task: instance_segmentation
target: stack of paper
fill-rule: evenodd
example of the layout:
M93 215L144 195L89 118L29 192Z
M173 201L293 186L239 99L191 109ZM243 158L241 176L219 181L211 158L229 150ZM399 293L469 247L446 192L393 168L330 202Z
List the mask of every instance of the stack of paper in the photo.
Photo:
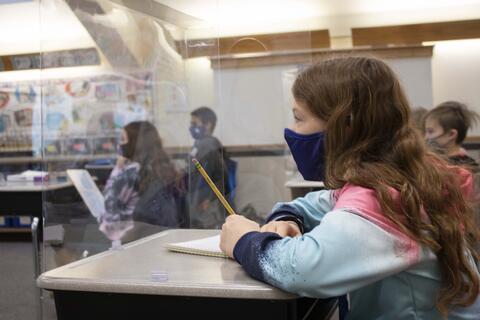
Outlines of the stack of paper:
M42 171L38 171L28 170L18 174L8 175L7 177L7 181L33 181L37 179L44 180L48 179L48 172Z
M170 243L166 245L166 248L171 251L197 255L210 256L227 258L228 256L222 252L219 246L220 242L220 235L211 237L190 241L175 243Z

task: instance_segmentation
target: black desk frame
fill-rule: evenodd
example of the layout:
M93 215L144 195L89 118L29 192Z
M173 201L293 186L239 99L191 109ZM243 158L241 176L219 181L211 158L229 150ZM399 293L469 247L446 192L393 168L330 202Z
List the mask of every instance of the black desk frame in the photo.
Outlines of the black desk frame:
M114 320L149 319L164 319L187 320L197 319L220 320L248 320L259 319L266 320L270 319L281 320L310 320L330 319L337 306L336 299L321 300L308 298L301 298L290 300L276 300L244 299L174 296L90 292L54 290L54 294L58 320L78 320L91 319Z

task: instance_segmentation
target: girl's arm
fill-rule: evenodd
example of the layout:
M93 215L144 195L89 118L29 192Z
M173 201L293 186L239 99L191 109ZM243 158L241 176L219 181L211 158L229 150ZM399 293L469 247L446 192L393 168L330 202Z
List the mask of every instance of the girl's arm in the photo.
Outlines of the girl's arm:
M107 221L111 222L128 220L132 220L132 215L139 198L137 187L139 166L137 163L131 163L121 167L117 166L114 168L106 184L103 192L105 199L105 208L106 212L101 217L101 221Z
M274 206L272 212L266 222L281 220L293 221L297 223L302 231L303 232L309 232L318 225L327 212L331 211L335 203L333 195L334 195L334 190L321 190L319 191L311 192L303 197L298 198L290 202L278 203Z
M318 217L323 217L322 223L309 232L299 237L292 238L288 237L282 238L277 233L251 231L245 234L237 241L232 254L248 273L253 277L302 296L321 297L330 297L342 295L401 271L407 268L418 261L419 247L415 242L401 239L358 215L346 210L335 210L325 215L319 212ZM228 234L228 219L224 228Z

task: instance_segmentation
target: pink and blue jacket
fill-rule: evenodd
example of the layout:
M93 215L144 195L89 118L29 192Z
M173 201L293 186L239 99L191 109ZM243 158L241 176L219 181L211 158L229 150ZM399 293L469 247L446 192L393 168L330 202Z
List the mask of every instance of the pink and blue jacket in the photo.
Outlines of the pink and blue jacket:
M275 233L250 232L243 236L237 243L234 249L234 257L251 276L293 293L303 296L321 298L334 297L349 294L350 300L350 308L346 319L403 319L442 319L436 307L436 300L441 284L441 276L437 259L434 253L405 235L383 215L374 190L348 184L339 190L324 190L310 193L303 197L290 202L277 204L268 220L294 220L303 228L303 235L298 237L281 237ZM480 319L480 297L474 304L466 308L452 308L447 319ZM461 170L464 190L470 193L472 180L470 174ZM470 252L465 252L474 267L478 269ZM399 201L397 192L392 190L393 200Z

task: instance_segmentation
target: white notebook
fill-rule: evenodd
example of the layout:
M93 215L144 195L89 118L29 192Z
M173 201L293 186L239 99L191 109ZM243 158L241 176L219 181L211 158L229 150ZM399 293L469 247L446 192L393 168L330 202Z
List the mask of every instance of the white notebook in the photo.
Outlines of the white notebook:
M105 211L105 200L103 195L98 188L90 174L87 170L83 169L67 169L67 174L90 211L94 217L99 218Z
M166 244L166 248L171 251L197 255L220 257L227 258L228 256L222 252L219 246L220 242L220 235L217 236L182 242Z
M7 175L7 181L16 181L14 182L23 181L34 181L37 177L42 179L47 177L48 176L48 172L42 171L38 171L28 170L18 174Z

